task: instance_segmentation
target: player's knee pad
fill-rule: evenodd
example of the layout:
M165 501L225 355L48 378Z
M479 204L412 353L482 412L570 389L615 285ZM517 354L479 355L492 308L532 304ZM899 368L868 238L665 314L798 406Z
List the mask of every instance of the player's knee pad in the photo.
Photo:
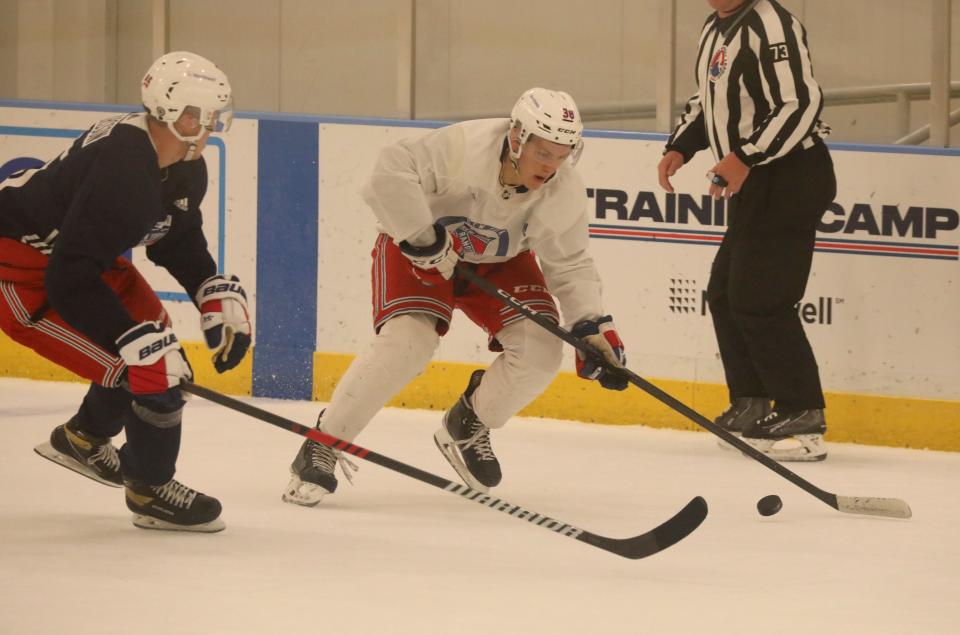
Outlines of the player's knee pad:
M180 390L176 388L161 393L153 394L135 394L131 403L131 409L137 418L156 428L172 428L180 425L182 418L182 412L185 401Z
M373 345L378 359L388 365L393 361L421 369L430 361L439 343L439 336L436 330L436 318L429 315L416 313L400 315L391 319L381 327Z
M532 321L524 319L507 326L497 333L497 338L503 346L509 365L532 373L554 376L558 371L562 361L562 341L557 337Z

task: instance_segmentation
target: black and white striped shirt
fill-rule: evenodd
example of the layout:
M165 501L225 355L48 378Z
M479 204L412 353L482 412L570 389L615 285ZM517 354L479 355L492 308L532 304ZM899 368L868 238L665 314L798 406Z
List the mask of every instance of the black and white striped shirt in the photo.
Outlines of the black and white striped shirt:
M819 119L823 104L822 90L814 78L804 26L775 0L747 0L741 10L722 19L715 13L707 19L700 37L696 68L698 91L687 103L678 125L668 141L666 149L680 151L687 161L699 150L710 147L718 161L732 151L748 166L764 164L782 157L800 145L808 148L817 136L830 132Z

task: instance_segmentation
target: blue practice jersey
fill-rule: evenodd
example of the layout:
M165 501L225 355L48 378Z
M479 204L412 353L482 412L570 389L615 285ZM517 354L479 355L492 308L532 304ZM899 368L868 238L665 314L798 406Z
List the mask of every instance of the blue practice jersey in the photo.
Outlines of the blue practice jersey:
M146 113L113 116L96 123L59 156L41 167L17 173L0 183L0 236L20 241L50 255L45 280L50 307L57 311L66 321L105 348L115 352L115 338L136 325L111 289L101 281L101 274L113 266L117 258L135 246L145 245L149 259L168 270L192 298L204 279L216 274L216 265L208 251L199 207L208 183L204 159L176 164L160 169L156 151L148 133Z

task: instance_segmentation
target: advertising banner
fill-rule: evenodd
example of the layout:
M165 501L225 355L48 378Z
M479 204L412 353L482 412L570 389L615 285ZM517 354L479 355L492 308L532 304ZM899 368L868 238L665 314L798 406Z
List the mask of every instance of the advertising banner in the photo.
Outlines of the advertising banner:
M836 147L832 151L838 178L839 194L820 222L813 268L805 297L797 309L819 361L825 390L953 400L960 398L960 338L953 317L960 307L957 288L960 192L951 187L952 175L960 172L960 156L912 153L900 148ZM579 167L587 186L592 251L604 281L606 309L614 315L637 372L653 377L724 383L705 295L712 260L726 227L726 202L709 198L705 174L713 165L708 152L700 153L672 179L677 193L666 194L657 184L656 167L662 152L662 136L590 132ZM357 193L371 172L380 147L404 136L423 134L423 129L369 125L320 125L319 297L335 304L338 310L318 312L318 350L352 354L371 337L369 274L375 219ZM485 336L459 313L449 334L443 338L438 359L476 363L489 361Z

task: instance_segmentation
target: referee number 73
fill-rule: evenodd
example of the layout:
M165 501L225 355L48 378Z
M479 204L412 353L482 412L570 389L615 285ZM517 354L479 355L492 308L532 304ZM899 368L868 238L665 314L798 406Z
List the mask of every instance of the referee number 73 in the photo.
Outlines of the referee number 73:
M769 48L773 62L777 62L789 59L789 51L787 45L783 43L770 45Z

